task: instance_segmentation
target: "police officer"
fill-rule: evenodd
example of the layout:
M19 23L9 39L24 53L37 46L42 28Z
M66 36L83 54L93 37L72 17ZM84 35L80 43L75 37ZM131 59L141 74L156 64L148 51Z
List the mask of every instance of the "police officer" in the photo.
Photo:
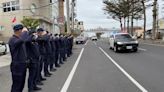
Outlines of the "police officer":
M18 24L13 27L14 33L14 35L10 38L9 43L10 53L11 51L12 62L10 66L11 70L12 78L12 83L13 83L11 88L11 92L22 92L24 87L26 75L27 66L29 63L29 59L27 55L26 48L26 47L25 43L29 41L31 41L32 37L27 36L27 31L24 31L23 28L24 28L22 24Z
M40 55L39 62L40 60L39 65L40 65L38 74L37 83L39 85L43 85L43 83L41 81L47 80L44 78L43 77L41 73L43 69L46 52L46 48L45 47L46 39L42 36L45 35L44 30L42 28L38 28L40 29L37 29L38 38L37 39L39 49Z
M68 48L67 40L67 36L65 35L62 40L63 42L63 46L64 44L63 49L63 55L64 53L63 57L63 61L66 61L67 57L67 46Z
M70 39L71 41L70 36L67 36L67 45L68 43L67 51L67 55L69 58L71 54L71 50L70 52L71 48L71 43Z
M45 31L45 34L43 36L45 40L45 44L44 45L46 50L46 54L44 56L44 76L46 77L50 77L52 75L49 71L48 67L50 66L51 60L52 48L51 50L50 37L49 32Z
M36 79L37 75L37 73L39 65L38 62L39 64L39 57L40 55L37 42L36 41L37 37L38 37L35 30L33 29L31 29L28 34L29 37L32 36L32 40L27 42L26 43L26 47L27 55L30 60L28 67L29 71L28 87L29 92L32 92L37 90L41 90L41 88L37 87L35 79L36 81L37 77Z
M68 37L69 36L65 35L65 52L66 60L69 56L70 58L69 52L68 54L69 48L69 44Z
M51 72L55 72L56 70L54 67L56 54L55 52L56 50L55 40L53 36L51 35L53 34L50 34L50 38L51 50L52 52L50 57L51 57L50 61L51 59L50 64L50 70Z
M64 59L64 46L63 35L61 33L59 36L59 64L65 64L63 63Z
M54 36L54 41L56 49L55 50L55 67L59 68L60 66L59 61L58 63L59 59L59 51L60 45L59 40L59 36L60 35L56 34Z
M73 35L71 35L69 36L70 40L70 55L74 54L72 52L73 44L74 40Z

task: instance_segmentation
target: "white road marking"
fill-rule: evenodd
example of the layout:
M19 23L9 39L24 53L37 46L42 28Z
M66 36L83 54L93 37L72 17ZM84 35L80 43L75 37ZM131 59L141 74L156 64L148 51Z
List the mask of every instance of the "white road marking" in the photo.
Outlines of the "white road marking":
M154 46L157 46L164 47L164 45L160 45L154 44L144 43L140 43L142 44Z
M71 82L75 72L79 63L81 58L84 51L84 48L83 48L80 53L71 71L67 79L64 84L64 85L61 90L60 92L67 92L69 86Z
M87 40L87 43L86 41L85 46L88 44L89 40Z
M137 48L142 51L146 51L148 50L141 48Z
M120 72L124 72L122 73L129 78L142 92L149 92L140 84L130 75L117 63L115 63L117 62L113 60L115 59L113 59L100 47L98 48L111 60L113 64L117 66L117 68L118 68L122 71Z

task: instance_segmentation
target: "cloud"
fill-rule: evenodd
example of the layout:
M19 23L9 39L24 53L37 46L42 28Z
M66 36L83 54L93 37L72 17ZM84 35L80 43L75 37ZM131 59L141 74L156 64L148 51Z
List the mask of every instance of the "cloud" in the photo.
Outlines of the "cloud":
M107 19L107 15L104 14L103 8L103 4L102 0L77 0L77 16L78 20L80 20L84 21L85 28L88 29L92 28L101 27L107 28L116 27L118 28L119 26L119 22L109 19ZM115 22L117 23L112 23Z
M116 27L114 28L119 28L120 26L119 22L111 19L107 19L107 15L104 14L103 8L104 6L102 1L104 0L77 0L77 10L76 8L77 15L77 19L83 21L84 21L85 28L87 29L101 27L99 26L106 28L111 28ZM148 9L147 10L147 26L153 25L152 24L152 8ZM143 20L133 23L136 24L140 26L143 26ZM160 6L164 7L164 3L162 3L162 0L157 1L159 2L160 8L162 7ZM160 9L159 11L160 15L159 13L159 18L163 17L164 15L164 14L161 13L162 10ZM136 26L135 24L134 26ZM163 10L164 12L164 9Z

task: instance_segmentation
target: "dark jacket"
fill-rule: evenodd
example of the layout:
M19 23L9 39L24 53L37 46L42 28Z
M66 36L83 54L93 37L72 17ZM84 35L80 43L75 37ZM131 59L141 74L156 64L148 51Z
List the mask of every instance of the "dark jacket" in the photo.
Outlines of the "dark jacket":
M22 63L26 63L25 62L27 59L27 55L25 43L31 41L32 39L32 37L30 36L26 36L29 34L27 32L23 32L20 37L18 37L14 35L11 37L8 43L9 43L9 46L11 54L12 62Z

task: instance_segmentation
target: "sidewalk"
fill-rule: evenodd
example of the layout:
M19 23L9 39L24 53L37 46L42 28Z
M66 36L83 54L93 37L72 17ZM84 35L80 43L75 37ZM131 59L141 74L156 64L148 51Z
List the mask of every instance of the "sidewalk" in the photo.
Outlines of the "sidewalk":
M51 72L53 75L50 77L48 78L47 76L47 80L43 82L44 84L45 85L41 86L42 90L37 92L60 92L61 88L62 88L64 83L68 76L70 72L78 57L81 50L84 46L85 45L75 45L73 49L73 52L74 54L66 60L68 61L63 63L66 63L62 65L63 66L59 68L58 67L56 72ZM10 54L6 54L8 55L0 56L0 92L10 92L11 87L12 83L10 68L8 65L10 64L11 60ZM27 70L26 81L23 92L28 92L27 84L28 78L28 72Z
M146 44L159 45L160 45L164 46L164 41L162 40L154 40L148 39L144 40L142 39L137 40L141 43Z
M9 53L8 54L1 56L0 57L0 67L4 67L10 65L11 61L11 57Z

